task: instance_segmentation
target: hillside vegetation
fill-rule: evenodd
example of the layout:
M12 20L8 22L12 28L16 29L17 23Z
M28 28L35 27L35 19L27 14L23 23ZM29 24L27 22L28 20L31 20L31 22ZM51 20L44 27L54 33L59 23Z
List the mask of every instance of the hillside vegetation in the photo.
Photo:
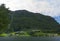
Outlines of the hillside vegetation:
M39 13L35 13L25 10L24 10L10 11L8 8L7 9L3 3L0 7L0 33L8 33L20 31L29 31L27 32L31 34L32 33L32 34L36 32L32 32L34 31L36 31L44 33L60 33L60 24L56 22L57 21L53 18L49 16L43 15ZM39 32L39 34L40 34L40 33Z

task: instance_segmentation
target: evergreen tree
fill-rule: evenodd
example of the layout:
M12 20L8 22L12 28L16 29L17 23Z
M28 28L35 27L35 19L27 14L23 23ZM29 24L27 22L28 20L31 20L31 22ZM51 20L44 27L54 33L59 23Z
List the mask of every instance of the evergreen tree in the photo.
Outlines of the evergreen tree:
M0 4L0 33L5 31L8 26L9 22L9 14L7 14L11 11L8 10L8 7L7 9L3 3L1 6Z

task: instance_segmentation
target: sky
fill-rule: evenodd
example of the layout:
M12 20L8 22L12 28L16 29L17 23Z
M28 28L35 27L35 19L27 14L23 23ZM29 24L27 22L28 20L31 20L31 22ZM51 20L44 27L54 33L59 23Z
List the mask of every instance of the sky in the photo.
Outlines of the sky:
M60 15L60 0L0 0L0 4L4 3L5 4L6 4L7 9L9 6L9 9L13 11L18 10L23 10L23 9L33 12L40 13L46 15L53 16L51 17L58 16Z
M60 16L58 16L53 18L55 18L56 21L57 19L57 21L60 25Z

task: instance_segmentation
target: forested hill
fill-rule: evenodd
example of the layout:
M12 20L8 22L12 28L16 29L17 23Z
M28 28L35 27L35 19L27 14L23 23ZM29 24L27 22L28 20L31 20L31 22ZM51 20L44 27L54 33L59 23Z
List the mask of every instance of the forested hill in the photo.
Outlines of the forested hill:
M26 31L31 30L29 31L34 30L40 30L44 32L59 32L60 34L60 24L57 23L54 18L50 17L51 16L46 16L39 13L35 13L25 10L24 10L10 11L8 8L7 9L3 3L1 6L0 4L0 33L7 32L16 32L17 31L28 30Z
M55 31L59 29L58 25L59 25L55 20L55 19L49 16L46 16L39 13L36 13L30 12L26 10L18 10L10 13L11 15L11 25L10 26L11 30L17 31L24 30L36 30L36 29L40 30L44 30L44 31L46 30L49 31L47 30L51 31Z

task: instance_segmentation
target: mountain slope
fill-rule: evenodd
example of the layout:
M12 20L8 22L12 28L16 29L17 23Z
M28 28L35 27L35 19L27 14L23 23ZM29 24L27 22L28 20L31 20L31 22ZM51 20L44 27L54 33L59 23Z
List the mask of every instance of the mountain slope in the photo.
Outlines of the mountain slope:
M39 13L36 13L30 12L26 10L17 10L19 11L15 11L11 13L12 18L11 19L12 22L11 23L10 30L14 31L27 30L37 29L40 30L48 30L46 31L50 30L48 31L53 30L54 30L54 31L58 29L58 27L57 29L58 24L55 20L55 19L49 16L46 16Z

